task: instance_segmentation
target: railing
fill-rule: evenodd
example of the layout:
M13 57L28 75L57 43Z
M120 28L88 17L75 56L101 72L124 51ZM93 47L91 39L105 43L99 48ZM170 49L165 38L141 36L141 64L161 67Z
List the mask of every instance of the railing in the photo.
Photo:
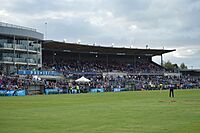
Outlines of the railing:
M25 60L29 63L36 63L36 60L32 59L27 59Z
M38 51L38 47L33 47L29 46L29 50L36 51Z
M13 48L15 46L13 44L5 43L4 44L0 44L0 48Z
M20 26L12 24L1 22L0 21L0 26L5 27L16 28L21 29L28 30L36 32L36 29L22 26Z
M14 58L12 59L16 62L21 62L26 63L26 59L24 58Z
M13 58L11 57L3 57L2 60L3 61L13 62Z
M40 48L38 44L35 44L27 47L27 45L18 44L14 44L4 43L2 44L0 44L0 48L9 49L13 49L13 51L15 46L15 49L20 50L20 49L23 50L27 50L28 47L28 50L35 51L39 51Z
M0 61L13 62L13 63L16 62L25 63L29 63L36 64L37 62L37 61L33 59L21 58L5 57L2 57L2 59L0 59Z
M17 45L16 43L15 48L18 49L26 49L28 48L24 45Z

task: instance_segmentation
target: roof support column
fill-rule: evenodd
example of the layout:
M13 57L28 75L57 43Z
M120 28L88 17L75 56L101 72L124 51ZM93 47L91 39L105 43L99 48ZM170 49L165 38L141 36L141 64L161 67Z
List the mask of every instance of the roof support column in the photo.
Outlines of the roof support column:
M80 52L78 55L78 62L80 65L81 57Z
M29 50L29 38L27 36L27 68L29 71L29 63L30 59Z
M163 63L163 57L161 53L161 64L163 75L165 71L165 69Z
M13 57L14 69L16 70L16 59L15 61L16 57L16 50L15 52L16 48L16 43L15 34L13 37ZM17 71L15 71L15 72L16 72Z
M106 55L106 61L107 73L108 71L108 55Z
M39 69L39 55L38 54L40 53L39 49L38 40L36 41L37 45L37 49L36 52L37 50L36 58L37 70Z
M135 71L136 65L136 56L134 56L134 65L133 66Z
M54 50L53 55L53 66L56 66L56 52Z

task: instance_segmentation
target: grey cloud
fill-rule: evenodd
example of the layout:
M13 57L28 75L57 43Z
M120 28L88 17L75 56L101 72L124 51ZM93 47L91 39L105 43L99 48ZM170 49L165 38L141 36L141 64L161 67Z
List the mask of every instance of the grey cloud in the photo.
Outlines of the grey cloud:
M97 36L101 33L101 29L96 29L92 26L85 22L83 21L85 20L81 19L76 18L71 21L65 21L49 20L48 23L47 28L48 26L48 39L52 39L61 40L65 39L74 40L80 39L83 40L89 40L93 36Z
M39 14L43 13L47 11L83 11L87 11L85 10L91 11L93 8L95 4L95 2L91 0L83 0L85 1L79 0L58 0L54 1L48 0L15 0L15 1L8 3L10 4L5 4L4 8L9 11L24 14Z
M125 17L127 20L132 21L137 23L143 31L145 36L149 31L150 36L154 36L154 38L160 34L166 35L159 39L159 38L156 40L158 41L161 39L166 41L166 43L171 42L176 40L182 44L187 40L188 40L186 43L187 45L189 40L190 43L196 44L196 41L200 42L199 38L200 34L197 33L196 30L199 30L200 25L198 16L200 15L199 9L200 7L199 1L190 0L170 0L165 2L156 0L152 1L148 1L148 2L144 0L140 1L132 1L126 2L128 1L122 1L118 0L115 4L115 9L113 9L114 14L120 15L121 17ZM136 9L138 9L139 6L141 10L134 10L136 5ZM197 37L194 39L193 37L191 40L191 36ZM181 37L182 39L184 41L181 41ZM143 4L143 8L141 8L142 6ZM162 32L165 31L165 33Z

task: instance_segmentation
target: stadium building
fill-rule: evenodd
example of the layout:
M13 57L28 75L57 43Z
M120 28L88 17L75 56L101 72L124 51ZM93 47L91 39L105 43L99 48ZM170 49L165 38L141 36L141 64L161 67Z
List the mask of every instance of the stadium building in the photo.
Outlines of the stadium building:
M41 45L43 38L43 34L40 33L36 31L36 29L29 28L27 27L19 26L11 24L0 22L0 71L7 74L14 73L19 69L23 69L36 68L42 67L42 56Z
M62 42L47 40L43 40L43 34L39 33L35 29L3 23L0 23L0 73L3 71L4 75L0 74L0 90L1 90L0 95L6 96L23 95L48 94L54 94L67 93L72 94L76 93L99 92L111 92L141 90L169 89L172 85L182 89L199 87L199 80L195 79L187 78L188 74L193 75L197 71L185 71L184 79L179 71L176 72L168 70L163 67L163 54L175 51L176 50L154 49L147 48L143 49L107 46L98 46L95 44L86 44ZM160 64L158 64L151 59L155 56L160 56ZM22 90L22 94L15 91L17 89ZM17 75L11 75L12 73ZM7 85L11 83L8 87Z
M73 75L74 77L78 77L82 75L104 75L102 76L110 75L115 76L138 75L162 75L166 74L165 68L163 66L163 60L162 55L166 53L174 51L175 50L155 49L148 49L150 48L143 49L131 48L108 47L102 46L88 45L77 43L71 43L43 40L43 34L39 33L34 29L0 22L0 27L0 71L7 74L14 73L18 72L18 70L31 70L41 68L44 70L60 72L66 76ZM160 55L161 63L162 64L158 64L152 61L152 57ZM20 72L24 73L24 71L20 71Z
M44 67L48 68L52 68L52 70L61 71L66 75L98 75L96 74L103 75L115 75L119 76L132 75L164 75L166 69L162 66L163 64L163 60L162 55L169 52L175 51L176 50L153 49L145 49L129 48L107 47L103 46L87 45L76 43L69 43L53 41L44 41L43 45L42 43L43 63ZM152 56L160 56L161 64L158 64L152 61Z

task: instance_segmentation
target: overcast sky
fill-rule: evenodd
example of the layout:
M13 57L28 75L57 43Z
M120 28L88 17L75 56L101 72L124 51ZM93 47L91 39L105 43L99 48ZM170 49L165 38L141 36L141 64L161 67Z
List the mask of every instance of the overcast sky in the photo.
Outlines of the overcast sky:
M0 0L0 21L35 28L40 32L44 33L45 29L45 22L47 22L47 30L46 39L63 41L64 39L68 42L76 42L81 39L81 43L88 44L105 45L110 46L114 42L114 46L140 48L144 48L147 44L151 48L155 48L176 49L176 52L169 53L164 55L164 61L170 60L171 62L179 64L183 62L190 68L200 69L200 0L123 0ZM160 57L154 59L155 61L159 61Z

